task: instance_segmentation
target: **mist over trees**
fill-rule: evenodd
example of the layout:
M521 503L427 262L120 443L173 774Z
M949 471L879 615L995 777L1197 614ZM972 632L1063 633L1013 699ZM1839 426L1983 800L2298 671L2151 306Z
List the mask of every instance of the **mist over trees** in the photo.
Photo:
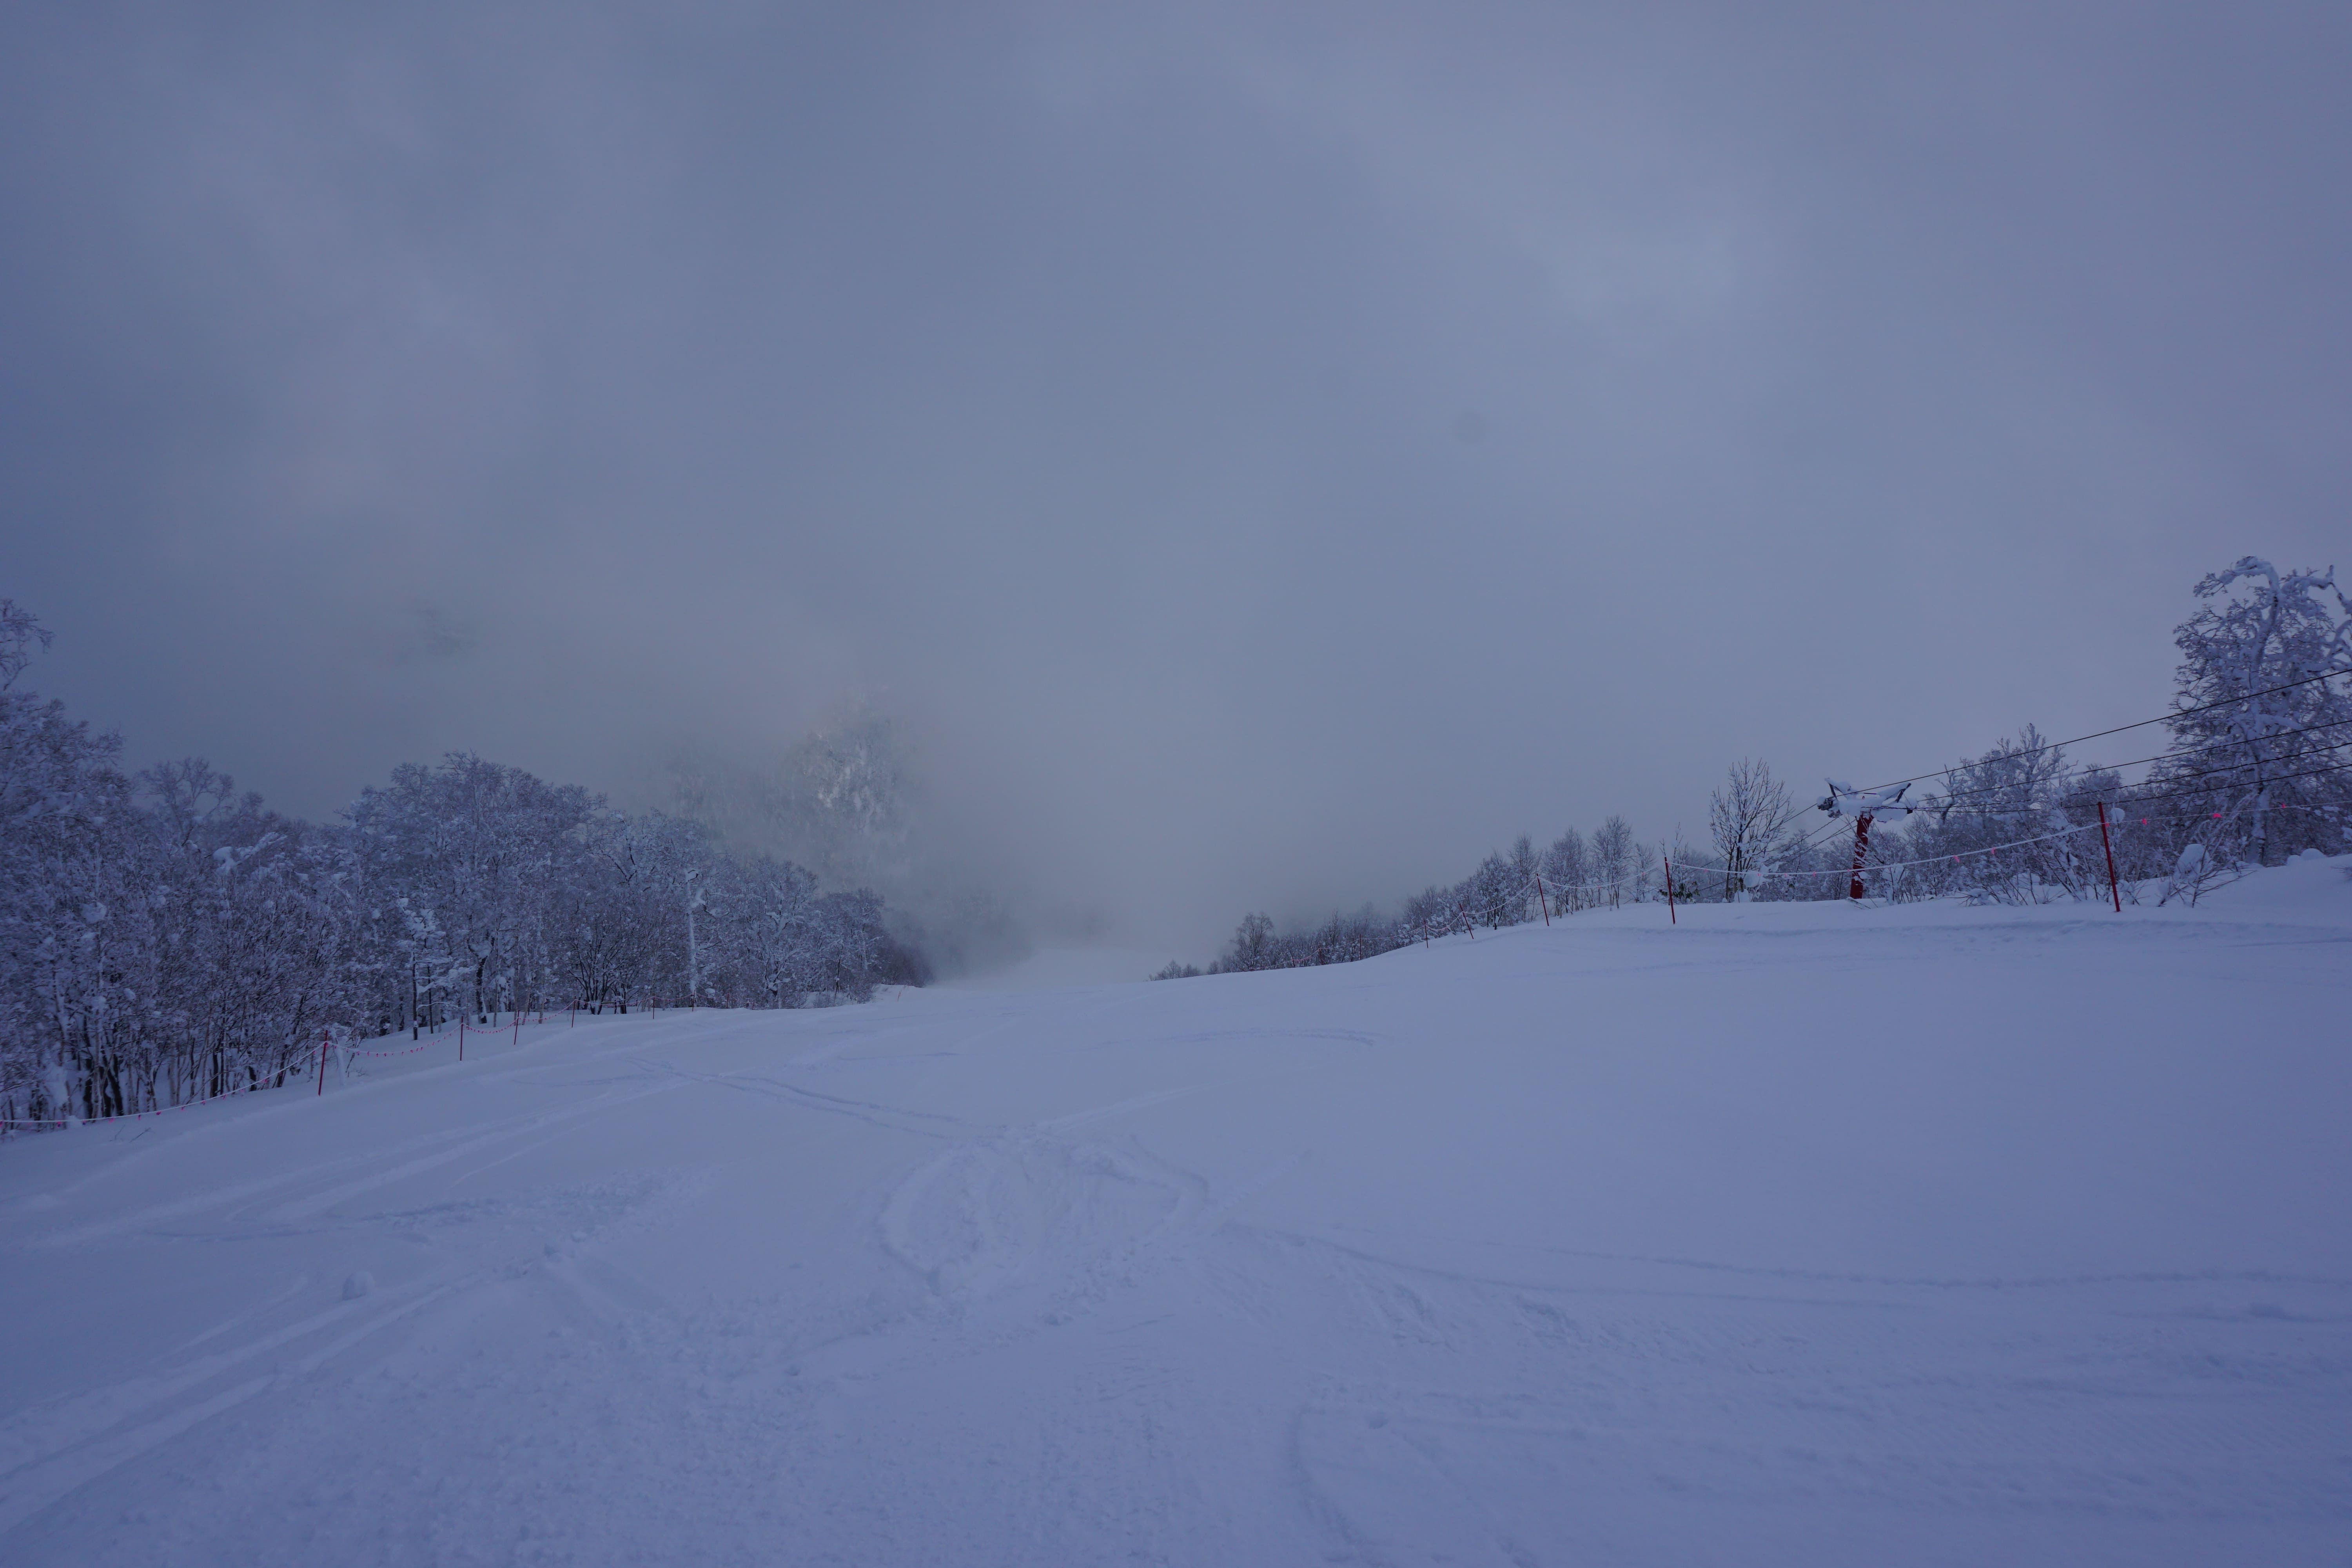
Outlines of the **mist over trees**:
M157 1109L283 1079L331 1040L427 1031L551 1008L674 1005L778 1008L866 1000L879 984L925 979L923 924L894 906L902 893L967 944L1017 946L1001 897L920 854L915 773L890 726L867 712L805 741L772 769L679 767L676 813L614 811L601 796L468 753L400 767L327 825L285 817L198 758L126 771L120 743L16 685L49 633L21 605L0 604L0 1117L46 1119ZM2197 609L2177 630L2176 691L2169 713L2094 738L2105 762L2083 762L2032 726L1906 785L1906 816L1870 835L1858 870L1868 897L2024 903L2089 898L2192 899L2215 879L2309 850L2343 853L2352 798L2352 603L2329 572L2288 572L2250 556L2195 584ZM1456 881L1286 931L1263 912L1246 916L1211 973L1350 963L1409 944L1656 900L1759 901L1843 899L1855 875L1854 793L1826 817L1808 810L1761 759L1741 759L1710 795L1706 844L1640 840L1625 816L1489 852ZM1158 978L1201 973L1179 962Z
M2032 725L1918 783L1921 806L1868 838L1859 868L1868 896L1899 901L1945 897L2006 905L2111 897L2130 900L2188 897L2237 868L2278 864L2303 850L2343 854L2352 816L2352 596L2336 586L2333 571L2285 573L2251 555L2194 585L2200 607L2175 631L2180 659L2171 714L2124 733L2170 732L2169 747L2116 764L2081 764ZM1761 760L1741 759L1709 796L1708 845L1641 843L1622 816L1609 816L1589 839L1571 827L1538 855L1528 837L1488 856L1459 882L1409 896L1393 917L1365 910L1287 933L1261 913L1247 916L1209 973L1303 966L1352 960L1432 939L1671 897L1687 902L1844 900L1855 869L1853 817L1810 813ZM2121 769L2145 764L2145 777L2126 784ZM1173 963L1155 979L1202 973Z
M277 1081L313 1060L323 1036L343 1041L576 1005L597 1011L645 1005L788 1007L866 1000L882 983L920 983L923 960L892 935L884 900L863 888L827 892L812 871L770 856L724 853L708 826L667 814L623 815L596 795L467 753L400 768L327 826L284 817L198 758L125 772L119 740L68 718L61 705L13 689L47 633L26 611L0 600L0 1117L96 1117L164 1107Z
M1022 922L1014 914L1016 867L979 867L945 847L920 759L901 726L867 702L851 704L782 752L765 757L689 751L672 759L665 783L675 812L739 853L768 856L806 867L828 886L870 888L889 901L895 930L947 973L1008 962L1029 951Z

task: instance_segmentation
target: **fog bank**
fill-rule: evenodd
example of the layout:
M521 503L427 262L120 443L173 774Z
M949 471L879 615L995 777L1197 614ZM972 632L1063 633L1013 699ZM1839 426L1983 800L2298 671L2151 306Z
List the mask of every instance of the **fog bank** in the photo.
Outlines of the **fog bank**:
M2160 711L2190 583L2250 549L2293 565L2332 560L2347 488L2347 17L2340 10L1988 6L1929 16L1838 6L1113 8L913 6L798 12L718 3L680 6L12 6L0 42L0 585L59 634L26 682L126 732L135 759L201 752L289 810L325 816L400 762L466 748L644 805L672 801L683 768L749 787L859 713L890 725L909 760L900 869L1000 899L1029 924L1203 955L1245 908L1305 917L1458 876L1491 846L1623 812L1645 836L1702 826L1706 787L1744 754L1797 778L1900 776L1958 758L2030 719L2062 736Z

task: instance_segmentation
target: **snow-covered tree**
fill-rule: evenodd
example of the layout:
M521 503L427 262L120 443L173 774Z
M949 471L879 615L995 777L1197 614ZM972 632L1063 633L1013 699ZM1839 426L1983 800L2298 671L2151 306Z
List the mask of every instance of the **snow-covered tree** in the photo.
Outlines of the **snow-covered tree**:
M2246 851L2257 864L2273 864L2304 847L2338 847L2343 840L2339 814L2347 801L2346 769L2352 749L2352 604L2328 572L2282 572L2267 561L2250 555L2196 584L2202 607L2176 631L2181 655L2172 723L2175 753L2156 770L2150 782L2204 810L2203 821L2243 826Z
M1607 885L1601 895L1612 908L1640 897L1644 858L1631 826L1622 816L1612 815L1593 834L1591 843L1593 868L1596 880Z
M1585 839L1572 827L1562 834L1545 852L1539 868L1547 887L1558 901L1555 908L1566 912L1589 907L1593 898L1590 884L1595 880Z
M880 983L919 981L922 961L892 938L881 899L858 888L823 892L810 872L784 862L728 857L703 826L660 815L624 816L590 794L467 754L396 770L389 785L363 792L340 824L317 826L279 816L198 758L124 773L119 741L68 718L61 705L13 688L47 631L22 607L0 599L0 1117L53 1120L155 1109L284 1079L318 1057L324 1037L431 1029L465 1014L683 996L728 1005L782 1006L866 999Z
M2105 881L2096 842L2067 835L2070 829L2087 826L2096 808L2080 791L2065 753L2029 724L1977 757L1951 767L1901 838L1888 837L1881 858L1921 860L1903 878L1907 890L1917 897L1950 892L2002 903L2038 903L2063 895L2084 897Z
M84 1116L120 1103L127 1089L123 1079L148 1001L142 962L144 904L133 856L136 843L130 782L119 767L120 740L67 718L62 704L12 689L34 648L48 640L37 620L11 602L0 601L0 1103L10 1116Z
M8 689L29 664L36 649L48 647L54 636L33 613L8 598L0 597L0 690Z
M1407 899L1398 924L1400 937L1406 942L1427 942L1467 929L1467 920L1451 889L1433 886Z
M550 1000L552 976L544 916L557 889L579 875L583 829L593 808L591 795L580 786L553 786L520 770L462 752L450 754L438 768L408 763L395 769L389 787L366 790L345 814L360 873L379 899L400 898L437 933L444 946L425 960L444 983L454 985L459 1005L478 1016Z
M1769 866L1795 815L1785 784L1774 779L1766 763L1744 759L1729 768L1725 784L1710 794L1709 824L1716 856L1723 864L1723 893L1727 901L1747 896L1751 873Z
M1472 919L1490 930L1517 923L1525 918L1532 877L1520 874L1511 860L1497 853L1490 853L1459 889L1460 896Z

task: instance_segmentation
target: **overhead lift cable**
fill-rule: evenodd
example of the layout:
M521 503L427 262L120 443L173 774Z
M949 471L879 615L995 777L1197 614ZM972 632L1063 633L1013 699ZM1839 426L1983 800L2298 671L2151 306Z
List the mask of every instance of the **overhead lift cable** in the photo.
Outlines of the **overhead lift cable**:
M2252 700L2256 698L2346 676L2352 676L2352 668L2337 668L2293 681L2179 710L2159 716L2010 753L2015 757L2028 756L2147 726L2170 722L2197 713ZM1867 794L1902 784L1943 776L1952 770L1947 768L1872 785L1857 793Z

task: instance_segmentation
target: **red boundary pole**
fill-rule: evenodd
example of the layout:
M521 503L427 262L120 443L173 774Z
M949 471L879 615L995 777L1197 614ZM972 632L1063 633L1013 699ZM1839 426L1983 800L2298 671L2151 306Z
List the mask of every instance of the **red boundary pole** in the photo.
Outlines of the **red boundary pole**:
M457 1058L461 1063L464 1059L464 1050L466 1031L468 1019L467 1014L461 1014L458 1041L458 1055Z
M1664 869L1664 887L1670 912L1670 925L1678 924L1678 917L1676 913L1672 884L1671 865L1670 858L1662 854L1662 864Z
M316 1094L319 1098L323 1096L324 1068L328 1043L330 1037L329 1032L322 1030L321 1042L319 1048L318 1086Z
M2109 877L2115 912L2120 913L2119 889L2108 826L2108 817L2104 801L2097 803L2103 843Z
M1538 874L1535 879L1539 900L1539 908L1543 910L1545 926L1549 927L1549 921L1548 904L1540 878Z

